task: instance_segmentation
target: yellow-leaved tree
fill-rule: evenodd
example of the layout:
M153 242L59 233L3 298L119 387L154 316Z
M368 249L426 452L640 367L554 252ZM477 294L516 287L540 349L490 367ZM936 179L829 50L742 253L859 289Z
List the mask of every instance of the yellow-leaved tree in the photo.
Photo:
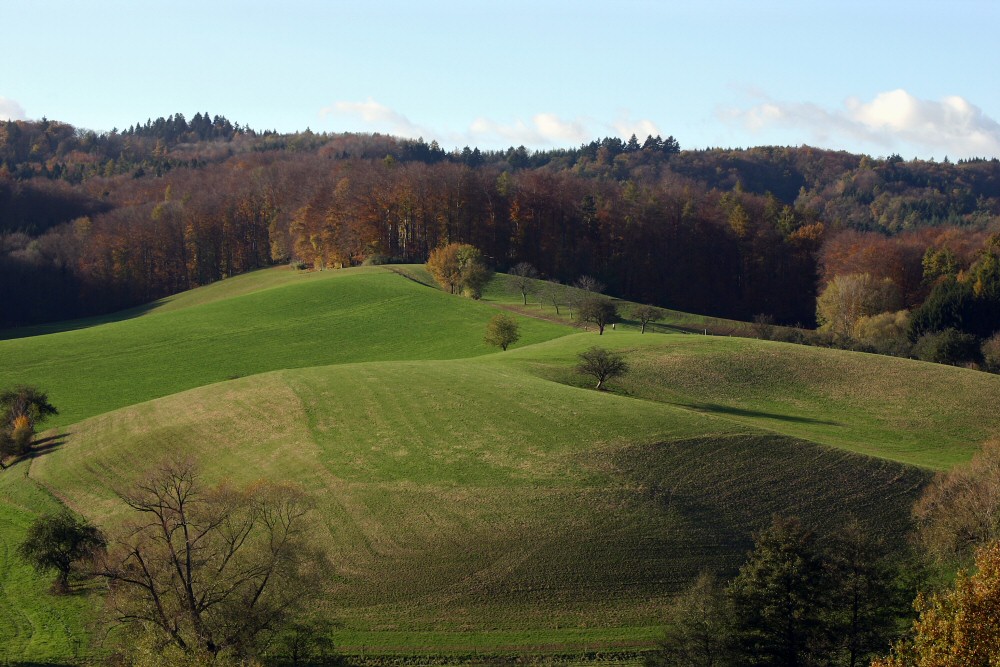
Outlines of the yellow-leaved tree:
M462 293L474 299L479 299L485 286L493 276L487 266L481 252L476 248L468 244L451 243L431 251L426 267L438 283L449 290L452 294Z
M871 667L963 667L1000 665L1000 542L992 542L978 549L973 573L960 572L952 589L930 596L919 595L914 605L919 615L912 628L912 636L894 645L891 655L873 662Z

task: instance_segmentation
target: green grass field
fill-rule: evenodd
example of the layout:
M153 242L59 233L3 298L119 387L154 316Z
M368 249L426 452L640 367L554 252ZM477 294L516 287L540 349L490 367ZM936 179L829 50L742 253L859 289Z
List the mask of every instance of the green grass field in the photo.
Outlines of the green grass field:
M515 300L502 286L486 293L486 304L453 297L381 268L320 274L266 270L180 295L127 318L106 318L104 324L0 342L0 386L17 381L42 384L62 411L49 449L0 473L0 660L64 660L98 651L87 623L101 603L96 592L58 599L46 594L47 583L10 555L32 517L62 503L103 525L113 525L125 516L113 492L171 453L197 457L208 480L293 480L318 500L317 530L337 566L326 612L339 624L334 639L348 654L582 653L646 648L655 640L669 596L704 567L732 573L749 547L752 533L776 513L795 514L824 530L854 515L888 535L902 535L913 499L931 473L970 456L978 442L1000 434L995 407L1000 377L897 359L735 338L637 333L624 326L602 337L541 319L522 317L523 340L506 353L491 352L480 339L497 302L508 308ZM577 352L597 343L624 351L634 371L599 393L571 370Z
M44 387L61 412L52 424L69 424L110 410L212 383L274 370L351 362L411 359L447 359L485 354L493 351L482 341L485 324L496 311L489 305L458 299L378 268L300 274L283 267L240 276L160 302L138 316L93 326L37 336L0 341L0 386L24 382ZM570 333L565 327L522 317L522 346Z

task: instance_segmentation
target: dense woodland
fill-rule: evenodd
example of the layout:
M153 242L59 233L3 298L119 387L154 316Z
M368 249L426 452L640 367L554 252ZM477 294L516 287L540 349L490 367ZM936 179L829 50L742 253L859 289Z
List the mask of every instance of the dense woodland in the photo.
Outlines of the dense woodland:
M293 261L318 269L382 262L424 262L432 249L452 242L471 243L499 270L527 261L552 280L571 281L584 273L600 279L614 295L676 309L748 320L763 315L777 323L815 325L818 297L837 276L865 276L890 289L891 295L857 311L843 334L852 333L856 318L904 308L916 314L935 291L952 312L910 335L953 327L985 339L1000 323L991 319L1000 298L1000 160L941 162L868 157L805 147L683 151L675 138L607 138L567 150L446 151L436 144L381 135L261 132L200 112L189 121L181 113L101 134L49 120L0 122L0 328L114 311L270 264ZM954 302L987 304L970 316L955 315Z

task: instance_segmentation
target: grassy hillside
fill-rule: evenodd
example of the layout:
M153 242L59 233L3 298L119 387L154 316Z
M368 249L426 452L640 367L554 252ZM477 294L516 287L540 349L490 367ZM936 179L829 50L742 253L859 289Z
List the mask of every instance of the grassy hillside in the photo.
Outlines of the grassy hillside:
M731 573L750 546L751 532L781 512L827 529L855 514L887 535L902 535L912 499L933 470L968 457L978 442L1000 432L995 406L1000 377L890 358L736 338L636 333L623 326L600 337L541 320L522 317L522 341L506 353L492 353L482 341L484 325L496 308L427 288L418 269L409 267L410 279L380 268L311 274L267 270L203 288L93 326L0 342L0 386L18 382L41 384L61 411L50 448L0 475L0 659L65 660L87 642L86 621L100 603L95 594L53 598L45 593L48 584L10 556L31 518L62 503L108 527L124 518L113 489L127 487L148 466L174 453L198 458L207 481L293 480L318 500L317 529L338 566L327 611L340 625L335 639L349 651L570 650L646 645L656 637L668 596L704 566ZM634 372L599 393L571 370L578 352L597 343L626 352ZM507 306L514 300L500 284L491 297Z
M69 424L106 411L210 383L280 369L350 362L404 359L447 359L485 354L493 350L482 341L485 324L496 311L490 306L451 296L404 279L388 270L369 268L313 273L296 273L285 268L258 272L223 281L156 304L140 316L46 335L0 341L0 387L24 382L45 388L62 413L52 423ZM523 319L521 346L567 334L568 329L535 319Z
M1000 436L1000 420L995 401L1000 392L1000 376L970 370L891 357L739 338L685 335L644 335L613 331L600 338L601 345L628 350L633 371L616 385L624 395L662 402L817 443L928 468L943 469L967 459L983 441ZM588 382L570 370L575 353L594 343L596 337L588 336L546 343L513 351L509 358L531 372L561 382L582 386Z
M812 523L831 527L853 512L890 534L901 531L909 501L926 476L919 470L798 441L714 416L659 403L553 383L488 358L442 362L384 362L285 371L198 389L100 416L75 425L65 446L36 460L30 474L72 507L110 525L122 512L110 489L125 486L140 473L136 461L154 461L175 451L203 460L209 479L291 479L307 487L320 501L321 530L338 567L330 611L341 624L340 643L398 649L488 647L507 641L518 648L538 641L573 648L598 641L613 627L618 641L642 643L654 635L667 596L704 566L731 572L749 546L750 531L766 523L774 512L799 514Z
M0 473L0 661L10 660L67 661L89 653L87 623L99 603L94 597L81 594L55 598L48 593L53 577L40 576L16 556L15 551L32 520L41 514L58 511L60 504L48 491L25 475L27 465Z

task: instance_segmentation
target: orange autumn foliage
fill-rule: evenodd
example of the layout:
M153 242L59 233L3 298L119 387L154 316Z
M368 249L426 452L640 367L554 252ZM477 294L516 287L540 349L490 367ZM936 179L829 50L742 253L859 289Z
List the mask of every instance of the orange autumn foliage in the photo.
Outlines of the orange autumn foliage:
M873 661L872 667L966 667L1000 665L1000 543L992 542L977 551L975 573L960 572L953 589L931 596L919 595L914 605L920 616L914 623L911 637L897 644L889 656Z

